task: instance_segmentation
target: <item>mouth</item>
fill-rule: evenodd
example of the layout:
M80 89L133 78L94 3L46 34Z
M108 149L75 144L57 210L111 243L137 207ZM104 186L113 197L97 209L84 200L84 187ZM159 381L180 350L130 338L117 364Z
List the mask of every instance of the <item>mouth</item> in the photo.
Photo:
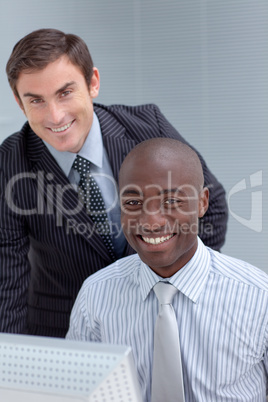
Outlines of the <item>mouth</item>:
M171 235L164 236L153 238L152 237L148 237L140 236L140 237L145 243L154 245L158 245L163 243L167 241L172 238L175 234L171 234Z
M51 131L55 133L59 133L64 131L71 127L72 123L73 125L74 120L65 125L61 127L55 128L50 128Z

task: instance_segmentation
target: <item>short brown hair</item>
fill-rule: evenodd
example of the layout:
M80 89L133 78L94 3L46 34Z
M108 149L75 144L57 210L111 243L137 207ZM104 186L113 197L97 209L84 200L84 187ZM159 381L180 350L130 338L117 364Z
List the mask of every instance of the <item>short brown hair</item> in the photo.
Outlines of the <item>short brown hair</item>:
M14 47L6 67L6 71L9 83L13 92L19 98L16 86L19 75L22 71L27 71L29 72L43 69L50 63L55 61L63 55L67 55L69 59L73 64L78 66L83 74L89 87L93 72L93 62L90 53L86 44L79 36L72 34L65 34L64 32L54 29L39 29L23 37Z

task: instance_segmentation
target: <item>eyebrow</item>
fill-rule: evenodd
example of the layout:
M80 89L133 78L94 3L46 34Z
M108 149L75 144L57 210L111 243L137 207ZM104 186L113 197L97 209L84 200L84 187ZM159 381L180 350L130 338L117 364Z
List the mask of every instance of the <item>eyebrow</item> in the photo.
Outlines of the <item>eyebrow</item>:
M133 189L127 189L120 195L124 196L129 195L135 195L142 196L143 194L143 193Z
M165 189L159 192L160 195L164 194L177 193L182 195L186 195L186 193L178 188L175 188L171 189ZM122 196L132 195L136 195L141 196L143 195L143 193L133 189L126 189L122 194Z
M70 81L72 82L68 82L65 84L55 92L56 95L62 92L68 88L70 86L74 85L75 83L75 81ZM36 94L29 92L26 93L22 95L25 97L31 97L38 98L42 98L42 95Z
M182 195L186 195L186 193L182 190L179 188L174 188L172 189L166 189L161 191L160 194L178 193L178 194Z

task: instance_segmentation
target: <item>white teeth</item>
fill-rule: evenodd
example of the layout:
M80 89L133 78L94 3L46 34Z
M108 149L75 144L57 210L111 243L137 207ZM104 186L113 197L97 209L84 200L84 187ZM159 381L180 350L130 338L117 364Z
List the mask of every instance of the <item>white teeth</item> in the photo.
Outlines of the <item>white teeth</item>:
M55 129L51 128L52 131L55 132L61 132L67 129L71 126L72 122L69 123L62 127Z
M143 241L150 244L154 244L157 245L164 242L168 240L172 237L174 236L172 235L168 235L170 236L164 236L156 238L142 237Z

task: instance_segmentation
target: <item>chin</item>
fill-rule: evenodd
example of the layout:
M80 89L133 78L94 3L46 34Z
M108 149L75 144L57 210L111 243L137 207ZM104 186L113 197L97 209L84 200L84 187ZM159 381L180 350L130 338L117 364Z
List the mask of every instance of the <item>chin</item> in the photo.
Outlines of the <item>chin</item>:
M61 152L69 152L76 153L80 150L77 144L75 142L75 144L68 142L58 142L54 144L56 145L51 144L54 148Z

